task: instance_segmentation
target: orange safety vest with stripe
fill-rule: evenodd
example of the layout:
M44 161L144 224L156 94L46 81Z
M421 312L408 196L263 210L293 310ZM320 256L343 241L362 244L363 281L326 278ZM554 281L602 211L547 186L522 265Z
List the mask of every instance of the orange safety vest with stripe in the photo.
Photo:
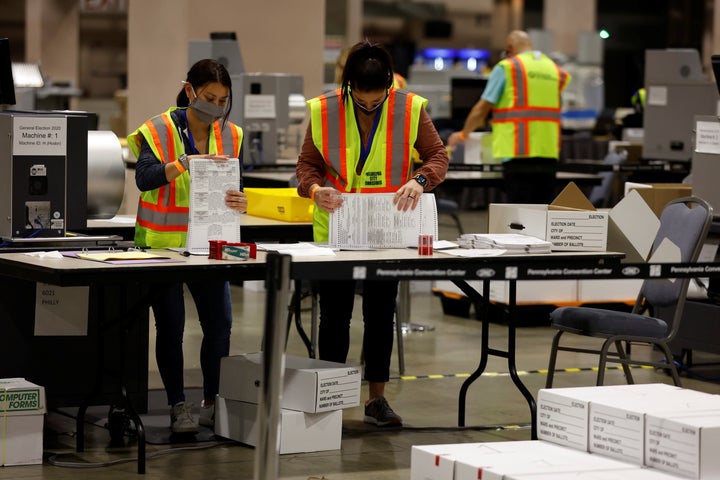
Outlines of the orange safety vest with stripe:
M185 246L188 226L190 183L190 173L186 171L172 181L156 189L142 192L139 200L135 232L135 244L156 248L179 247ZM173 107L166 112L150 119L127 137L129 147L135 156L139 156L142 138L148 143L156 157L164 164L174 162L185 150L178 126L173 122L170 113L179 108ZM221 122L217 121L211 125L212 131L208 141L208 153L225 154L235 159L239 156L243 135L242 129L229 121L221 131Z
M571 79L570 75L544 54L534 51L528 51L502 60L499 64L504 69L506 81L504 89L492 112L493 154L495 158L543 157L558 159L561 139L561 93Z
M344 103L339 89L307 101L311 117L312 138L325 163L325 184L330 185L343 192L353 193L368 192L379 193L396 191L409 180L413 165L412 161L413 147L417 138L420 115L427 102L424 97L391 87L387 99L384 103L368 155L360 173L357 173L357 166L360 159L362 142L353 103L350 99ZM328 241L329 213L316 207L313 212L314 241Z

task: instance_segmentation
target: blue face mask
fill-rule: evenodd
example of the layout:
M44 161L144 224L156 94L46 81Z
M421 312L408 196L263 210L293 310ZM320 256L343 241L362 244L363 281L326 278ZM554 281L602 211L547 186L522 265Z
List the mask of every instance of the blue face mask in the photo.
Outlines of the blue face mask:
M225 114L225 107L218 105L199 99L193 87L191 86L192 91L195 97L189 104L189 108L193 109L196 116L200 121L207 124L211 124L220 119Z

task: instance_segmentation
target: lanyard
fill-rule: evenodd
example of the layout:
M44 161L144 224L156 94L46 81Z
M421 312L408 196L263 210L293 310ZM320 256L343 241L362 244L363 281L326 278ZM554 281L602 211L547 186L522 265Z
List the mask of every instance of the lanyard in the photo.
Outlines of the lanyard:
M187 113L185 109L181 111L185 124L185 130L183 131L186 135L189 145L191 154L198 154L192 134L189 128L189 123L187 117Z
M365 145L362 140L362 133L360 129L360 123L358 119L358 113L359 112L355 111L356 122L360 136L361 142L360 148L361 148L360 156L359 161L359 169L361 172L369 154L374 140L374 136L376 132L382 112L378 112L376 115L368 138L367 147Z

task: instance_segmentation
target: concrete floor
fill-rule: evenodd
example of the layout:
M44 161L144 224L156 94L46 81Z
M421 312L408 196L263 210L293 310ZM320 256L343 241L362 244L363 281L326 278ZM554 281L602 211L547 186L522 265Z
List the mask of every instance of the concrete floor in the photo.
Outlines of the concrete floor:
M473 319L444 315L439 299L430 293L430 284L419 283L412 288L412 322L435 327L433 331L407 332L404 336L406 375L400 376L395 355L386 395L391 405L404 418L405 426L398 430L384 430L362 423L363 407L343 410L342 449L335 451L280 455L280 478L287 480L325 479L330 480L376 479L381 480L410 479L410 454L412 445L517 440L530 439L528 406L507 375L507 365L503 359L491 358L484 376L474 383L468 394L466 428L457 428L458 392L463 380L477 366L481 324ZM91 425L86 426L86 452L75 454L75 425L73 419L52 411L46 418L44 465L38 466L7 467L0 469L0 479L127 479L137 475L134 445L111 447L107 430ZM195 444L148 445L147 479L253 479L255 450L235 443L207 442ZM260 351L265 296L253 283L243 287L233 286L234 319L231 354ZM518 365L523 380L534 396L544 386L545 374L539 371L546 368L552 330L543 325L519 328L517 341ZM189 306L185 342L187 387L200 386L199 353L200 334L193 307ZM556 374L555 387L594 385L593 359L567 354L560 357L558 368L578 367L580 372ZM713 381L684 378L684 387L720 394L717 372L710 369L703 373ZM484 232L484 211L462 212L462 222L467 232ZM357 315L352 327L352 345L348 363L360 364L361 319ZM633 370L637 383L671 382L668 376L648 369ZM498 323L490 327L490 345L504 349L506 328ZM286 351L297 356L308 354L293 326ZM441 218L441 238L453 240L457 234L448 218ZM162 389L154 358L150 355L150 389ZM620 371L610 371L606 377L606 384L625 383ZM363 384L363 398L367 398L367 387Z

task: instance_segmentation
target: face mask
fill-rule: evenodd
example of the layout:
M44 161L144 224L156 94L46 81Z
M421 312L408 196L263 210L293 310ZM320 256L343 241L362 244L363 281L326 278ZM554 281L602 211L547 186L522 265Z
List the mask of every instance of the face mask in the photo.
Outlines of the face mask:
M359 110L361 112L368 115L375 113L378 109L382 107L384 103L387 99L387 94L384 100L371 108L367 108L355 101L351 94L352 101Z
M211 124L220 119L225 114L225 107L218 105L199 99L192 86L191 87L191 88L195 97L190 103L188 107L192 109L199 120L204 123Z

